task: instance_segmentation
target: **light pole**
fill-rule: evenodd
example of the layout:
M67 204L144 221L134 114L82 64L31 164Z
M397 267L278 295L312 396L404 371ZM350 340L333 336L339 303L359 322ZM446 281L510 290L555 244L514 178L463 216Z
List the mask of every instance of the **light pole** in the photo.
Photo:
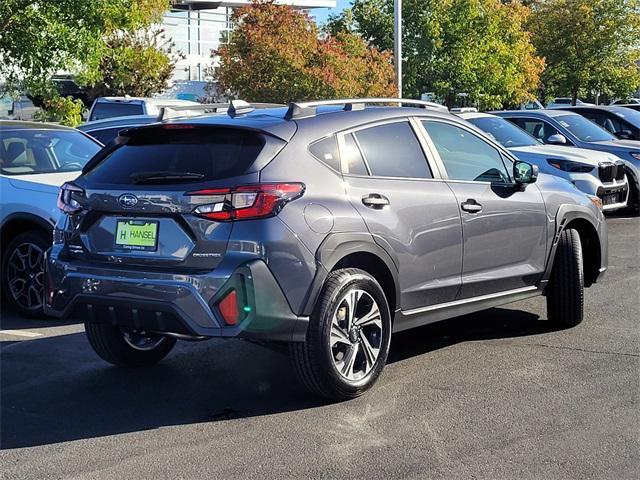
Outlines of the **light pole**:
M402 98L402 0L394 0L394 57L396 81L397 83L398 98Z

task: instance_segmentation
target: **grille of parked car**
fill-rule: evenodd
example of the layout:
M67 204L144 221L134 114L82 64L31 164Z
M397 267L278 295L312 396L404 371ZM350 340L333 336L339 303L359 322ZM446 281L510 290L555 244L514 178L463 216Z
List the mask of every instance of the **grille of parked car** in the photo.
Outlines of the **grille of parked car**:
M604 183L608 183L613 181L616 176L617 166L612 163L600 163L598 170L600 180Z
M619 181L623 180L625 175L624 164L625 163L621 161L617 161L615 165L616 165L616 170L615 179Z

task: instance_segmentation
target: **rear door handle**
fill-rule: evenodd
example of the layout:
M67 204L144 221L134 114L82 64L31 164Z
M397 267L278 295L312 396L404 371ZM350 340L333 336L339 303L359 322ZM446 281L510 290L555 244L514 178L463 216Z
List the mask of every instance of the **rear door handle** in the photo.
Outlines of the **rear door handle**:
M391 204L388 198L382 195L376 193L372 193L362 198L362 202L365 206L376 209L380 209L386 206Z
M466 201L461 203L461 206L462 210L472 213L477 213L481 211L482 209L482 205L477 202L477 201L473 199L469 199Z

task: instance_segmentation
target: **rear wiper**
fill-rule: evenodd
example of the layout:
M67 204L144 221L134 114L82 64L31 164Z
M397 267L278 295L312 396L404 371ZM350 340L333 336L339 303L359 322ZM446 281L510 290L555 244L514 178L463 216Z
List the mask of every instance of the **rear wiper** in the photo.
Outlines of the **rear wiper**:
M130 177L134 184L162 183L166 181L185 181L198 180L204 178L204 174L189 172L154 171L150 172L136 172L131 174Z

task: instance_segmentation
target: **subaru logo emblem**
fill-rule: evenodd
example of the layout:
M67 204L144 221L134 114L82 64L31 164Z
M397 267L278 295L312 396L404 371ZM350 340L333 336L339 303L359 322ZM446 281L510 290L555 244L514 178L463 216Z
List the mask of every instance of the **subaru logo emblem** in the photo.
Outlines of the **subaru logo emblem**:
M126 208L130 208L135 206L138 202L138 200L136 196L132 194L124 194L120 196L118 200L120 204Z

